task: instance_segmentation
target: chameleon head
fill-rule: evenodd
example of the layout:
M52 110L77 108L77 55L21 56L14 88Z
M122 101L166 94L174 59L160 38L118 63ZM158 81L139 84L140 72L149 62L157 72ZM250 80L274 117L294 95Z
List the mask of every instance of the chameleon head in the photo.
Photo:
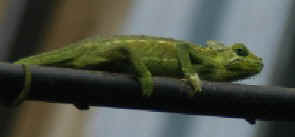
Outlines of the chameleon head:
M248 49L244 44L240 43L236 43L230 46L223 46L223 44L217 44L213 42L213 43L209 41L206 48L210 48L211 53L209 57L211 58L214 63L213 68L209 70L211 71L206 77L205 75L205 79L215 81L232 81L246 78L254 75L259 73L263 68L263 63L262 58L259 57L254 54L250 51Z

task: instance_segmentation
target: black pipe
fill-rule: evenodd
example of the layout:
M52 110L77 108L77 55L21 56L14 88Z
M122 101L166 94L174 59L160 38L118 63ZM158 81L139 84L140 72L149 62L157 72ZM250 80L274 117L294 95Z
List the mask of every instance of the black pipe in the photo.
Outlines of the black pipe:
M202 91L191 98L188 94L193 89L187 84L181 80L171 78L159 77L154 77L153 80L155 85L154 92L151 97L146 97L142 96L139 84L135 80L134 76L122 74L97 71L97 72L82 70L77 70L66 68L57 68L49 67L31 66L32 79L31 90L28 96L27 100L51 102L54 103L69 103L78 106L105 106L129 109L142 109L152 111L170 112L197 115L209 115L236 118L243 118L255 123L255 119L264 120L295 121L295 90L290 88L285 88L264 86L246 85L227 83L223 83L203 82ZM0 98L1 104L9 105L17 96L24 86L24 71L22 65L6 64L0 64L0 81L3 90Z

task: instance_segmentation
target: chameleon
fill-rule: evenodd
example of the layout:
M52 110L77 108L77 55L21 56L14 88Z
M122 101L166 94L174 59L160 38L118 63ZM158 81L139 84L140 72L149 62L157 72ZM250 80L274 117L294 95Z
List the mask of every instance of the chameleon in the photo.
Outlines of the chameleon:
M17 60L14 64L22 64L26 66L33 64L36 65L54 67L62 67L76 69L81 69L98 71L99 70L104 71L133 74L141 87L142 96L149 97L153 95L153 85L152 76L165 76L183 79L191 85L193 89L189 95L192 96L201 91L202 84L201 80L221 82L229 82L248 78L257 74L263 69L263 60L250 51L244 43L236 43L227 46L220 42L212 40L208 40L205 45L194 44L190 42L186 41L169 38L141 35L118 35L105 37L96 36L72 43L62 48ZM27 82L26 86L31 82Z

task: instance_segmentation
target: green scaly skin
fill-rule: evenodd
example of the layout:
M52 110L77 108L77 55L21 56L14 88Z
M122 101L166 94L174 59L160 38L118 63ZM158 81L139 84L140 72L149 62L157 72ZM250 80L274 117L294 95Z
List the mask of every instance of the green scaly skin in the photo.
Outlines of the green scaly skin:
M142 94L148 97L152 95L153 87L152 76L165 76L185 79L191 84L194 89L190 95L192 96L201 90L201 80L214 81L219 81L223 82L244 79L260 72L263 67L262 59L251 53L243 43L236 43L230 46L225 46L221 43L214 41L208 41L205 46L198 45L183 41L167 38L133 35L131 36L94 37L69 45L64 48L55 50L37 55L25 58L15 62L15 64L30 64L46 66L61 67L66 67L76 69L99 70L114 72L130 73L135 75L142 88Z

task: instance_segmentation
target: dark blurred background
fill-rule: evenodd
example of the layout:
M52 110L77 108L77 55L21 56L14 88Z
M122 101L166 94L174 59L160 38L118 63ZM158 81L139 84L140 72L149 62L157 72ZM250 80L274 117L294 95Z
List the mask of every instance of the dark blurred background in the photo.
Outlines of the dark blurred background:
M243 42L253 51L264 60L265 67L262 73L253 78L239 82L249 84L294 87L295 78L292 72L294 68L294 33L294 22L295 5L292 0L279 1L275 0L250 0L246 1L240 0L186 0L182 1L174 0L143 0L139 1L129 0L110 1L106 0L62 0L41 1L35 0L12 0L8 1L0 0L0 56L3 61L14 61L20 58L44 51L61 47L71 42L94 35L129 34L142 34L176 38L202 44L209 40L219 40L227 44L231 44L235 42ZM295 122L274 122L258 121L256 125L250 125L245 120L205 116L193 116L155 112L150 112L135 110L123 110L104 107L92 107L90 111L81 112L71 105L53 104L38 102L26 102L20 108L13 110L0 109L0 137L56 137L60 136L67 137L91 137L95 136L112 137L130 137L135 136L148 137L152 136L161 137L204 137L265 137L287 137L295 136Z

